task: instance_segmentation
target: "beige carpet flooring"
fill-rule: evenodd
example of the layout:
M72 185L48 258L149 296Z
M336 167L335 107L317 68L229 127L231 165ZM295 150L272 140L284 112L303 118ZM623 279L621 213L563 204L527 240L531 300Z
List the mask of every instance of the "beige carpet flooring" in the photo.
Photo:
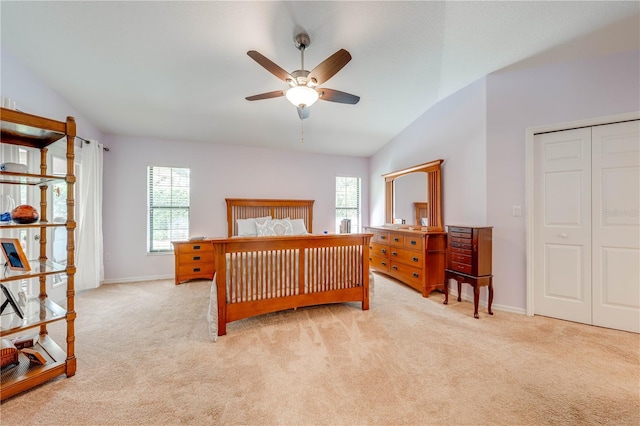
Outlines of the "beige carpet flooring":
M186 424L352 425L423 424L448 425L640 425L640 335L539 317L529 317L497 311L491 317L481 308L479 320L472 317L472 303L451 301L448 306L442 304L443 294L435 293L427 300L409 288L376 274L370 311L361 311L357 303L315 307L267 315L230 324L226 335L213 342L208 339L206 317L210 283L200 280L175 287L172 280L106 285L77 296L77 374L71 378L61 377L3 402L0 406L1 425L163 425ZM51 326L51 336L61 336L62 322Z

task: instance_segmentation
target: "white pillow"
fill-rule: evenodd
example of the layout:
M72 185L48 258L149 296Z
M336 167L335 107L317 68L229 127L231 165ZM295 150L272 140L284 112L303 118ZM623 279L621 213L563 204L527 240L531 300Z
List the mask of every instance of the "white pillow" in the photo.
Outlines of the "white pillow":
M237 236L257 236L256 224L255 219L251 218L252 219L237 219Z
M291 222L288 218L283 219L274 219L268 222L267 226L270 232L269 235L283 236L284 235L293 235L293 228Z
M241 219L237 219L237 223L238 229L237 236L241 237L244 236L258 236L257 227L257 223L264 224L266 221L271 219L271 216L267 216L265 217L257 218Z
M293 235L304 235L308 233L303 219L292 219L290 221L292 225L293 231Z
M271 233L272 232L269 228L269 226L270 220L265 220L267 221L261 222L256 221L257 236L269 236L276 235Z

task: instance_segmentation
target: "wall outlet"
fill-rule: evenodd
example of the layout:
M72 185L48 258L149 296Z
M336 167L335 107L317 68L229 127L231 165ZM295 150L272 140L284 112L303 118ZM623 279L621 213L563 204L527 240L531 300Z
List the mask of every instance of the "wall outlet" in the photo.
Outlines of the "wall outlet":
M515 206L512 206L512 216L517 217L518 217L522 216L522 210L521 206L517 205L513 205Z

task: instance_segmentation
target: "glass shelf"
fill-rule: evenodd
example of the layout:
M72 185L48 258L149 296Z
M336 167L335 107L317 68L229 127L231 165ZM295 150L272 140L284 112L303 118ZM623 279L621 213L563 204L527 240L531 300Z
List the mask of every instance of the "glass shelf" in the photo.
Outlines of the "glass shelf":
M21 185L42 186L49 185L53 183L65 181L65 176L42 175L18 173L2 171L0 174L0 183L17 184Z
M23 312L24 318L21 318L14 312L12 307L8 305L0 316L0 335L4 335L13 334L23 330L66 318L66 310L48 299L42 300L37 296L27 299L26 306L20 306Z
M31 271L13 271L7 268L2 275L0 282L14 281L23 279L36 278L42 276L62 273L66 272L66 266L50 261L46 261L42 262L37 260L29 260L29 264L31 267Z
M12 222L0 222L0 228L10 229L11 228L21 229L26 228L30 228L53 227L66 227L66 222L62 223L52 222L44 222L40 221L30 224L19 224Z

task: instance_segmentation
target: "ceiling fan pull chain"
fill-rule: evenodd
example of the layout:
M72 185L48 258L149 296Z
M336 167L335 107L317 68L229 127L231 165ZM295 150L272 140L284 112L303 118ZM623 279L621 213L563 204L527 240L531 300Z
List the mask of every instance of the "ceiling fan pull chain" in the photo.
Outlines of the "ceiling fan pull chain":
M300 118L301 122L301 144L304 144L304 121L302 117Z

